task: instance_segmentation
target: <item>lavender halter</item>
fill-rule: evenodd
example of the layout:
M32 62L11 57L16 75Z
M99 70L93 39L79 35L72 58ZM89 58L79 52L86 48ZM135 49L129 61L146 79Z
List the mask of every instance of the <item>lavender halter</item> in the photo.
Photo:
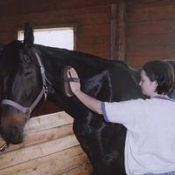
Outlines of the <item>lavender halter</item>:
M31 50L32 52L36 57L40 67L40 70L43 84L42 89L37 97L33 103L30 107L25 107L12 100L6 99L2 100L1 106L2 105L8 105L13 107L19 110L25 114L27 119L29 119L31 114L31 113L36 106L38 104L44 94L45 99L47 98L48 88L46 84L46 80L48 81L45 74L45 70L43 66L40 58L36 50L37 49L32 48Z

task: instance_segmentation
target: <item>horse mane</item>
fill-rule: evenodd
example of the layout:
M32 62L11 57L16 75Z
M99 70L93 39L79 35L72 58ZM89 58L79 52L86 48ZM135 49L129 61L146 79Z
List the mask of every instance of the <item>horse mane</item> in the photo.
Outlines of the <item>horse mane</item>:
M34 45L41 50L42 54L44 53L45 54L40 57L43 57L47 55L49 55L49 59L58 59L59 57L59 64L63 63L63 67L66 64L71 66L75 66L75 68L80 68L87 69L89 72L89 69L95 69L96 71L106 69L104 68L111 67L111 65L113 65L117 64L128 68L128 65L124 62L120 60L115 60L105 59L105 58L90 54L79 51L73 50L74 51L61 48L57 48L40 45ZM76 66L75 64L76 62Z

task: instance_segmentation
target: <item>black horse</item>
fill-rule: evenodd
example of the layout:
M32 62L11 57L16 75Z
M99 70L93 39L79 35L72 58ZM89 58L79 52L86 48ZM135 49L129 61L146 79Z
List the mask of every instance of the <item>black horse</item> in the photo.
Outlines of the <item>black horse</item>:
M124 150L126 130L122 125L109 123L105 122L103 117L93 112L84 106L75 96L71 97L65 96L63 89L62 71L65 66L69 65L75 68L79 75L81 82L83 91L92 96L103 101L120 101L139 98L144 98L138 85L139 77L139 72L129 67L124 63L120 61L114 61L103 59L98 57L83 53L38 45L33 45L33 32L30 27L25 30L25 35L24 42L14 41L5 46L0 57L0 70L2 90L1 121L0 131L3 139L9 144L17 144L23 142L23 129L33 109L44 95L50 100L60 107L74 118L73 130L83 149L86 153L94 169L94 175L125 175L124 164Z

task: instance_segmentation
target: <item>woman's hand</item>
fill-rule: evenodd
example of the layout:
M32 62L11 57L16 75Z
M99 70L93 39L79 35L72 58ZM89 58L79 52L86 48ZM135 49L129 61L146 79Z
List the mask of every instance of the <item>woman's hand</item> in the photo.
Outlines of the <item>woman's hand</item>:
M80 81L71 81L69 82L72 92L75 94L81 91L80 88L81 84L80 86ZM68 78L72 78L75 79L73 78L79 79L78 75L74 68L70 68L72 69L68 70L67 74Z
M75 77L76 81L72 81L69 82L70 84L71 89L75 96L87 107L93 111L99 114L102 114L101 105L101 101L97 100L98 99L93 98L81 91L80 83L78 75L74 68L70 68L72 69L68 70L67 74L68 78L72 78L72 80L73 80ZM78 82L77 80L78 78Z

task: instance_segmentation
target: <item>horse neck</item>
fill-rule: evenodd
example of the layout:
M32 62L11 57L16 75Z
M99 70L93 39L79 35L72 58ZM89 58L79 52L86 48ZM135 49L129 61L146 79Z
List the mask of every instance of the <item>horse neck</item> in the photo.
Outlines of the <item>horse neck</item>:
M47 79L50 81L55 92L55 93L49 95L49 98L52 102L60 107L68 113L73 117L75 118L77 115L77 110L75 110L78 104L82 106L79 101L74 98L68 98L64 96L62 88L63 88L62 79L62 71L65 66L70 65L76 69L79 74L80 78L84 79L85 78L91 77L92 71L93 73L94 67L88 68L92 65L91 61L90 59L87 63L87 56L83 54L78 55L80 54L78 52L70 51L66 51L61 50L59 53L59 49L49 50L43 50L42 48L41 52L41 56L43 64L44 65ZM82 114L89 111L85 110L84 111L84 107L79 110L79 114ZM93 68L92 70L89 69Z
M62 69L66 66L69 65L75 68L81 74L78 76L83 76L88 77L92 76L94 74L98 73L97 66L98 65L99 67L99 62L101 62L100 58L99 58L95 56L82 53L74 51L69 51L65 49L56 49L45 47L43 49L42 47L41 53L44 64L46 70L46 74L51 74L51 77L49 78L53 78L53 82L58 76L58 79L61 74Z

